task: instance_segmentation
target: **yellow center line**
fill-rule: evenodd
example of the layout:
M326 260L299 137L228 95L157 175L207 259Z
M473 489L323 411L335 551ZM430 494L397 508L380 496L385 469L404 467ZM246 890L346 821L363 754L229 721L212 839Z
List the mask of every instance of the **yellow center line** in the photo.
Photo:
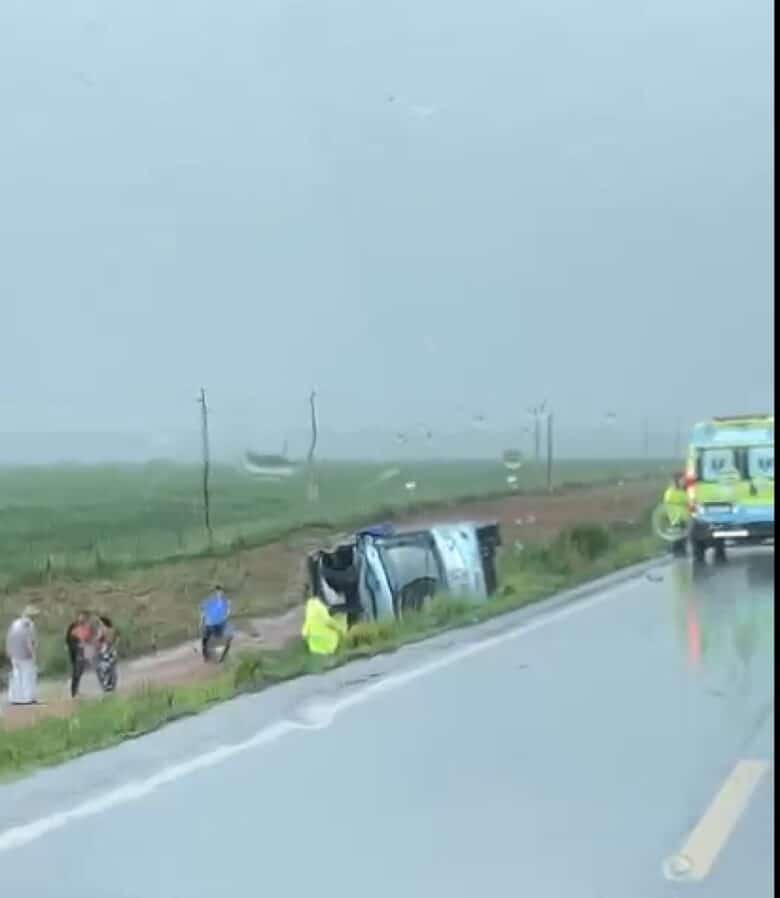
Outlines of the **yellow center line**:
M663 866L664 877L671 880L700 881L709 874L723 848L747 807L753 794L764 776L770 768L770 762L761 760L741 760L737 764L698 823L688 836L679 853L667 859Z

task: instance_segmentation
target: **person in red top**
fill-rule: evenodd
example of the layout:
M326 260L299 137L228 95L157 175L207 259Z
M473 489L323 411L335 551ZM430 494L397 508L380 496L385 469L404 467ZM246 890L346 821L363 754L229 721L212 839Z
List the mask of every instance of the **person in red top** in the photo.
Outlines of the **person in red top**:
M82 676L86 668L87 658L87 649L93 645L96 634L88 612L80 611L75 619L67 629L65 639L71 665L71 680L70 689L72 699L77 696Z

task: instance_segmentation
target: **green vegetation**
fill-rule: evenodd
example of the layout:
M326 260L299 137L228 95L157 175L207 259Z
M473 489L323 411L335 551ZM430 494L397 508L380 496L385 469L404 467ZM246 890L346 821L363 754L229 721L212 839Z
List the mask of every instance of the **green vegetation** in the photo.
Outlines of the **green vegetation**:
M200 468L161 462L133 466L18 468L0 468L0 590L66 577L106 576L171 559L226 555L240 548L268 543L297 528L313 525L337 527L364 520L368 514L385 519L410 508L432 506L445 502L510 493L503 464L499 461L397 463L401 473L383 480L392 463L326 463L319 465L320 501L314 506L307 502L303 474L278 482L256 479L238 467L219 466L214 469L211 486L213 539L210 544L203 526ZM556 464L556 483L562 487L628 480L659 473L659 462L629 461L566 461ZM516 472L518 491L534 491L544 488L544 470L530 464ZM411 480L417 484L412 493L404 485Z
M277 651L257 651L241 655L232 666L209 682L190 686L147 690L130 696L113 696L83 704L74 716L64 719L50 719L19 731L0 732L0 778L14 777L40 765L57 763L76 756L151 731L168 722L199 712L215 703L245 692L256 692L281 681L305 674L321 672L361 657L389 651L448 629L468 625L517 609L592 578L650 558L658 553L658 544L644 520L633 525L606 528L599 525L581 525L562 532L552 543L520 551L511 547L503 551L500 560L500 595L480 606L439 596L422 611L401 621L360 624L349 631L342 650L334 657L322 659L309 655L300 639Z
M127 739L149 733L163 724L200 712L215 702L225 700L237 694L231 676L224 675L197 685L147 689L126 697L116 696L108 699L85 702L76 714L66 718L52 717L25 728L9 732L0 731L0 782L43 765L62 762L91 751L111 746Z

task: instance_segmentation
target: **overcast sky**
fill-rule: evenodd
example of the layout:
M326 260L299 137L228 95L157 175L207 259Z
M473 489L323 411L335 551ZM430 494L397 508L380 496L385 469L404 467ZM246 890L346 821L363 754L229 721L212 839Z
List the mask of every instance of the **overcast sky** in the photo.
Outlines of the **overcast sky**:
M409 428L421 421L437 431L467 429L476 411L497 429L509 430L523 405L548 396L563 428L593 428L612 410L633 434L642 415L662 423L769 406L773 401L773 279L772 6L769 0L395 0L69 0L1 0L0 5L0 414L0 430L17 436L39 431L134 431L152 435L197 428L196 389L207 386L220 432L274 451L283 433L306 424L308 390L318 388L323 416L333 431Z

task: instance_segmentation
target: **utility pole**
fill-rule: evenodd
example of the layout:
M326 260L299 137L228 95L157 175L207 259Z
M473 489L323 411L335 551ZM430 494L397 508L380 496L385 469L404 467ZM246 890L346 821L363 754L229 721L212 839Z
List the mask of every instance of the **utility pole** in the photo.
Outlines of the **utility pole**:
M548 412L547 417L547 486L548 492L551 492L553 487L553 459L554 455L553 432L553 416L551 412Z
M542 418L547 404L546 401L538 405L528 409L528 413L534 418L534 458L537 465L541 462L542 422Z
M201 388L198 400L201 410L201 425L203 472L202 486L203 492L204 514L204 521L210 545L213 539L210 516L210 496L209 489L210 467L210 451L207 398L205 389Z
M536 414L534 422L534 457L537 464L540 462L541 454L541 429L540 418Z
M314 502L318 500L319 496L319 490L316 476L314 456L318 437L318 425L316 409L316 392L312 391L309 398L310 410L311 434L311 440L309 450L307 456L308 480L308 497L310 502Z

